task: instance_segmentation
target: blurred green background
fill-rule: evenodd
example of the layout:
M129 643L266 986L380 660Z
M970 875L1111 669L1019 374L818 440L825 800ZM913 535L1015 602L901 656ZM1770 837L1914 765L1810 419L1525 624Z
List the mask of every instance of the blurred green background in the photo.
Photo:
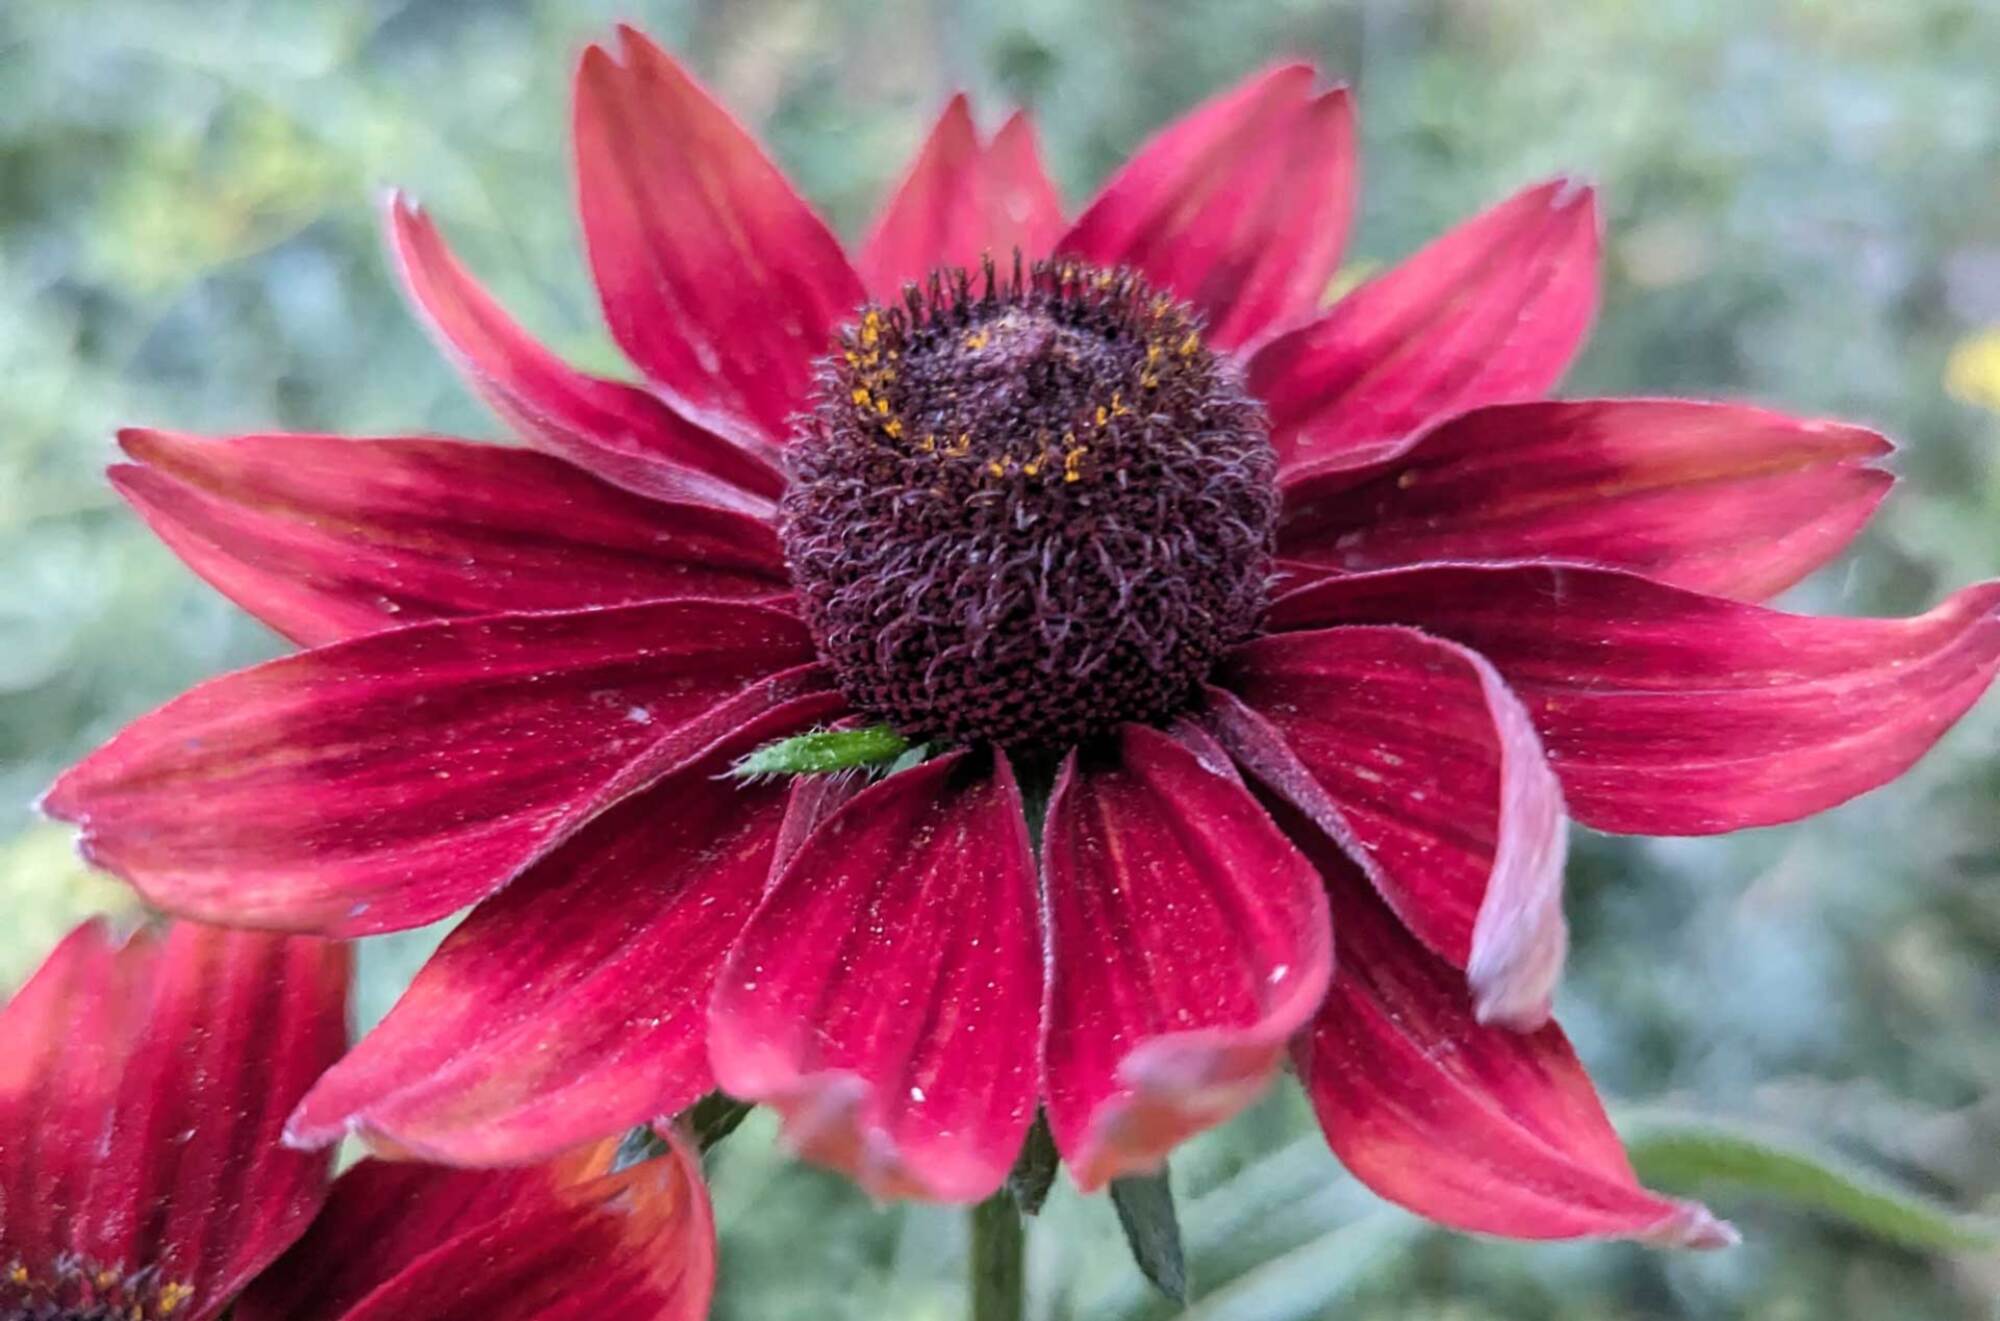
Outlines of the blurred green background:
M1603 185L1609 229L1601 326L1568 391L1727 396L1864 420L1898 439L1904 483L1853 555L1792 595L1802 610L1901 613L2000 567L2000 10L1991 0L1536 0L1237 0L1028 0L999 6L937 0L0 0L0 804L0 990L13 985L81 913L130 901L73 863L66 838L27 807L59 765L196 678L277 651L275 640L198 584L118 505L99 476L115 425L498 435L400 306L375 231L378 190L401 184L428 204L471 263L530 326L576 357L616 371L579 258L563 139L568 71L583 43L630 18L691 58L846 233L856 233L951 89L966 86L989 121L1017 102L1037 109L1054 169L1073 204L1154 125L1273 56L1302 53L1358 87L1366 156L1355 274L1391 260L1525 181L1569 169ZM1898 785L1807 824L1710 841L1579 840L1571 887L1577 951L1560 1010L1608 1095L1648 1111L1667 1106L1772 1124L1963 1210L1995 1210L2000 1194L2000 701L1993 698ZM1992 1317L2000 1257L1902 1247L1781 1199L1706 1188L1748 1241L1730 1254L1676 1258L1628 1246L1533 1247L1472 1241L1428 1230L1346 1181L1287 1092L1176 1160L1202 1318ZM722 1317L939 1318L958 1315L963 1226L948 1212L877 1207L833 1179L787 1164L755 1123L713 1161L726 1256ZM1076 1318L1166 1316L1124 1257L1109 1210L1062 1193L1034 1230L1036 1314ZM424 948L421 936L370 945L360 1015L378 1017Z

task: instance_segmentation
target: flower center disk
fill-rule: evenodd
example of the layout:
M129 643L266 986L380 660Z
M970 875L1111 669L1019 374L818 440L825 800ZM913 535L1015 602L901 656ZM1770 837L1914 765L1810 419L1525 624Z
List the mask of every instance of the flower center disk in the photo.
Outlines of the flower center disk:
M1205 346L1193 311L1129 274L1058 261L1024 270L1017 255L1012 273L940 271L896 307L868 307L819 366L813 409L800 422L779 524L794 583L820 650L851 702L917 741L988 741L1008 748L1052 748L1128 720L1160 720L1187 706L1222 652L1254 633L1264 611L1278 504L1274 457L1259 404L1244 390L1237 367Z

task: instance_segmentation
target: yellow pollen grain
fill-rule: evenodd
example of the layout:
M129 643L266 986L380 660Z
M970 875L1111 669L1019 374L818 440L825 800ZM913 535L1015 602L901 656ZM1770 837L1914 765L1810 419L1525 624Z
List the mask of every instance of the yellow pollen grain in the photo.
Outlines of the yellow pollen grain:
M25 1266L19 1263L15 1263L9 1268L8 1275L9 1281L15 1284L24 1286L29 1282L30 1276Z
M1081 480L1081 464L1083 456L1088 452L1086 447L1078 446L1069 450L1064 456L1064 483L1074 483Z
M885 398L875 400L875 407L878 414L886 417L890 411L890 406L889 401Z
M865 387L856 387L851 394L851 399L857 405L865 407L871 402L871 396L869 390Z
M191 1285L179 1282L168 1283L161 1291L158 1306L161 1317L170 1316L192 1297L194 1291Z
M971 436L969 432L963 432L944 450L947 455L953 457L959 457L964 455L969 451Z
M976 351L985 348L988 342L988 335L986 331L980 330L967 335L962 343L967 350Z
M1110 414L1108 408L1100 404L1095 411L1095 424L1100 427L1105 426L1109 420Z
M1199 332L1190 331L1181 342L1178 347L1178 351L1182 357L1192 356L1200 346Z
M900 439L904 429L901 419L892 418L884 424L884 432L893 439Z
M918 448L920 452L927 453L933 452L936 446L934 434L927 433L918 441Z

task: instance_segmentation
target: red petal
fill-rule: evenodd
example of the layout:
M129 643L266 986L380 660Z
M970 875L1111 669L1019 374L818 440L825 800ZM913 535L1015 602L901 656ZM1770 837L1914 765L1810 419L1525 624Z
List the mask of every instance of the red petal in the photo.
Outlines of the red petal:
M1232 655L1226 684L1249 708L1221 702L1215 712L1224 740L1247 766L1340 841L1402 921L1434 951L1467 972L1481 1021L1531 1029L1546 1020L1568 942L1560 905L1567 830L1560 788L1526 711L1489 663L1465 648L1401 628L1344 628L1262 638Z
M344 1047L348 953L332 943L176 924L162 938L143 932L115 950L100 923L74 932L0 1016L0 1259L20 1263L29 1291L112 1280L110 1297L131 1306L173 1296L175 1315L195 1321L218 1314L238 1289L301 1234L326 1193L327 1159L284 1149L277 1140L285 1112ZM0 1307L26 1306L15 1279L0 1279Z
M1001 1186L1036 1112L1035 1056L1043 983L1035 882L1020 794L1005 756L959 752L907 770L866 789L827 816L785 867L718 980L710 1017L710 1052L719 1083L732 1095L773 1105L785 1116L789 1138L803 1154L845 1171L873 1195L975 1201Z
M1555 1023L1526 1034L1477 1022L1461 977L1412 938L1329 841L1301 822L1293 835L1319 862L1326 875L1339 951L1338 970L1321 1010L1297 1048L1297 1067L1331 1147L1355 1176L1385 1198L1453 1229L1531 1239L1635 1237L1666 1246L1719 1247L1735 1242L1734 1231L1699 1205L1653 1194L1639 1185L1587 1076Z
M1337 268L1353 208L1356 157L1353 109L1345 88L1313 95L1314 69L1295 63L1266 71L1194 110L1147 142L1102 190L1058 246L1060 251L1103 266L1127 265L1196 306L1207 318L1209 339L1227 349L1258 342L1313 313Z
M1491 659L1534 718L1576 820L1609 831L1666 835L1703 834L1790 821L1828 808L1893 779L1915 762L1984 692L2000 665L2000 581L1967 588L1926 614L1908 619L1854 619L1799 616L1670 587L1629 573L1586 567L1521 564L1416 568L1325 580L1280 598L1269 621L1274 628L1316 628L1349 623L1407 623L1467 645Z
M532 445L566 459L619 486L661 499L694 501L764 516L784 483L774 464L685 418L644 389L579 373L534 340L478 285L448 249L431 219L405 197L393 196L389 208L390 242L406 287L437 340L482 397Z
M1337 471L1300 479L1288 488L1280 554L1324 567L1353 571L1441 561L1558 558L1630 569L1682 586L1747 599L1771 597L1825 563L1853 538L1893 481L1889 474L1866 465L1891 451L1887 441L1865 428L1794 418L1756 408L1675 400L1595 400L1499 405L1460 415L1416 437L1379 468Z
M1049 805L1043 852L1053 964L1043 1064L1047 1112L1055 1140L1080 1187L1089 1192L1124 1174L1155 1168L1175 1143L1234 1114L1261 1091L1280 1061L1286 1039L1309 1019L1327 984L1333 954L1322 887L1312 867L1285 839L1229 769L1155 730L1127 725L1118 736L1115 759L1073 753L1065 763Z
M865 296L837 241L740 125L673 59L635 30L621 27L619 56L595 45L586 50L577 75L574 129L583 221L592 264L613 336L656 385L691 415L735 433L782 440L790 417L807 399L812 361L828 352L832 329L851 317Z
M717 1275L713 1214L692 1152L676 1137L668 1154L610 1174L612 1143L576 1159L515 1171L470 1173L374 1160L363 1161L342 1176L310 1233L245 1295L234 1313L238 1321L593 1321L603 1318L644 1318L648 1321L703 1321Z
M1355 291L1316 321L1266 345L1249 364L1249 383L1269 408L1273 440L1287 474L1306 465L1345 467L1376 460L1425 422L1478 405L1533 398L1551 389L1583 340L1597 303L1598 222L1591 190L1562 180L1532 188L1442 237L1400 266Z
M409 439L358 440L314 435L245 436L220 441L135 428L120 433L121 445L140 465L115 465L111 480L166 543L217 588L290 639L311 646L431 619L509 611L545 611L683 597L747 600L787 590L781 551L768 525L747 515L697 504L663 505L603 484L563 461L523 450L443 440Z
M905 283L922 281L931 271L947 265L976 269L987 254L1004 263L1015 248L1031 260L1047 253L1062 230L1061 203L1043 167L1031 123L1023 113L1013 116L989 144L982 144L963 94L950 101L898 189L877 220L857 262L864 282L880 302L894 299Z
M724 775L734 757L828 718L839 699L827 694L781 706L739 730L704 758L617 805L472 913L452 932L381 1024L321 1080L292 1117L287 1140L317 1146L354 1132L383 1149L461 1165L525 1164L687 1106L714 1087L705 1050L707 996L718 969L764 890L787 797L779 785L744 785Z
M438 919L493 891L613 802L654 780L764 709L827 687L811 661L811 642L794 618L764 606L687 601L420 624L284 658L210 681L132 725L58 781L43 804L49 814L81 825L86 854L172 912L241 924L354 935L401 929Z

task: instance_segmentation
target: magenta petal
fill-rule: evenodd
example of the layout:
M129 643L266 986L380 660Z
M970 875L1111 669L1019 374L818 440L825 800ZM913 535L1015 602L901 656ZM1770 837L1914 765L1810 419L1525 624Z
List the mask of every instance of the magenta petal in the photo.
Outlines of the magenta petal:
M1467 645L1492 661L1535 720L1575 819L1602 830L1659 835L1704 834L1789 821L1836 805L1901 775L1981 696L2000 667L2000 581L1966 588L1924 615L1903 619L1855 619L1800 616L1671 587L1632 574L1583 566L1519 564L1414 568L1327 579L1279 598L1269 621L1278 630L1365 623L1408 624Z
M724 774L737 756L830 718L839 701L831 694L788 702L736 731L701 759L610 809L472 913L452 932L381 1024L320 1080L292 1117L287 1140L318 1146L355 1132L381 1149L459 1165L523 1164L684 1108L714 1086L706 1054L705 1004L717 970L763 893L787 799L782 786L742 784Z
M1127 724L1113 747L1074 753L1065 763L1050 803L1043 845L1052 967L1044 1058L1045 1103L1054 1138L1080 1187L1089 1192L1122 1175L1155 1168L1177 1142L1232 1115L1256 1097L1279 1065L1287 1038L1310 1018L1332 969L1332 944L1322 887L1314 869L1283 836L1226 764L1155 730Z
M1528 1239L1637 1238L1665 1246L1719 1248L1735 1242L1734 1231L1698 1204L1660 1196L1640 1187L1586 1075L1557 1024L1526 1033L1479 1024L1457 971L1430 953L1393 917L1330 842L1301 822L1295 836L1325 870L1340 958L1331 991L1296 1051L1297 1069L1333 1151L1364 1184L1391 1201L1454 1229Z
M1538 185L1452 231L1383 276L1363 285L1317 320L1264 346L1249 363L1250 388L1266 401L1282 472L1320 466L1349 467L1381 458L1409 433L1437 418L1478 405L1538 397L1553 386L1582 342L1597 302L1597 218L1591 191L1565 180Z
M695 1155L676 1134L667 1154L614 1173L615 1141L551 1164L518 1170L473 1173L375 1160L362 1161L337 1180L324 1212L303 1240L255 1283L236 1308L236 1321L695 1321L707 1318L717 1267L714 1221Z
M136 722L57 781L42 806L81 827L84 851L171 912L240 924L356 936L434 921L493 891L613 802L654 780L766 708L827 688L802 625L780 610L748 604L684 600L563 613L438 621L335 644L213 679Z
M1784 589L1840 553L1893 483L1889 474L1868 465L1891 450L1885 439L1863 427L1794 418L1752 407L1675 400L1615 399L1497 405L1459 415L1419 435L1379 467L1304 475L1288 486L1279 553L1317 566L1351 572L1429 562L1553 558L1631 569L1677 585L1745 599L1763 599Z
M407 199L395 195L388 210L392 248L408 292L441 345L481 395L528 442L621 487L661 499L704 503L764 516L784 483L774 464L687 419L644 389L579 373L527 335L475 281L450 252L431 219Z
M1356 159L1353 109L1345 88L1313 95L1313 68L1297 63L1269 70L1210 100L1155 136L1110 180L1058 245L1058 251L1103 266L1128 266L1197 307L1206 316L1208 339L1224 348L1246 348L1314 313L1338 265L1353 207Z
M773 1105L784 1115L788 1138L803 1154L843 1170L875 1196L916 1196L948 1201L975 1201L1001 1186L1036 1112L1035 1052L1044 989L1035 882L1020 794L1004 754L958 752L902 772L862 791L825 817L778 876L717 983L710 1013L710 1053L719 1083L731 1095Z
M989 144L981 142L964 95L953 96L900 186L875 223L856 264L866 285L878 301L894 300L905 283L919 282L938 267L955 266L976 270L986 255L1005 265L1018 248L1030 261L1047 253L1062 229L1061 204L1042 164L1031 121L1023 114L1014 115Z
M1530 1029L1546 1021L1568 943L1561 905L1566 826L1561 790L1526 711L1486 660L1461 646L1402 628L1359 627L1265 637L1239 648L1228 661L1226 685L1249 709L1224 700L1214 707L1216 726L1239 761L1338 839L1401 920L1432 950L1468 973L1480 1021Z
M65 1285L100 1285L94 1296L195 1321L218 1315L241 1286L301 1234L325 1195L328 1160L284 1149L277 1140L284 1113L344 1047L348 951L328 942L177 924L161 937L146 931L115 948L98 922L76 931L0 1014L0 1261L20 1268L21 1276L0 1275L0 1312L43 1316L28 1300L63 1300Z
M685 597L750 600L787 591L782 555L769 525L745 514L697 504L663 505L608 486L561 460L523 450L445 440L278 435L209 439L134 428L120 433L120 444L138 463L112 467L111 480L169 546L218 589L292 640L310 646L426 620L509 611L545 611Z
M583 223L592 265L613 336L658 388L692 416L738 435L780 441L807 397L812 361L827 353L832 329L852 316L865 295L836 239L739 124L671 57L635 30L621 27L619 53L590 46L577 73L574 133Z

